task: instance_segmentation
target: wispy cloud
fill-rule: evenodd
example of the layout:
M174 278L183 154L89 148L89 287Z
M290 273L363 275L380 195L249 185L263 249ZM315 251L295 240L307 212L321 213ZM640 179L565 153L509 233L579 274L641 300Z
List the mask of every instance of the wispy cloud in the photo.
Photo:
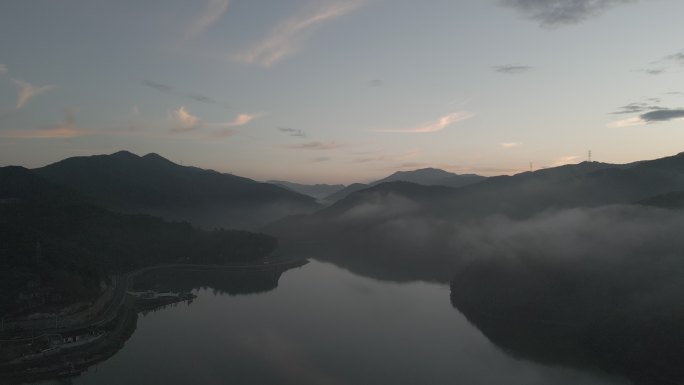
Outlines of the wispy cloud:
M163 84L148 80L143 80L141 85L152 88L160 92L168 94L175 94L175 93L172 87L168 85Z
M222 138L234 135L238 132L235 128L249 123L253 120L262 115L261 113L257 114L247 114L245 113L237 115L232 121L214 123L205 121L189 112L185 106L181 106L171 112L170 117L174 123L175 127L170 130L173 133L185 133L202 129L219 129L208 135L215 138Z
M205 104L215 105L226 109L230 108L229 104L219 101L211 97L196 93L181 91L177 90L173 87L169 85L160 83L154 81L148 80L143 80L142 83L143 86L150 88L162 93L179 97Z
M554 159L551 166L554 167L561 166L563 165L576 163L580 158L580 156L574 155L570 155L568 156L564 156Z
M641 113L647 111L653 111L662 109L662 107L656 105L643 102L634 102L621 107L616 111L612 112L612 114L628 114Z
M188 132L200 128L202 125L201 119L195 116L188 112L185 106L180 106L179 108L171 112L171 116L176 125L171 131L175 133Z
M228 122L216 124L217 126L234 127L241 126L245 125L249 123L253 120L261 116L261 113L257 114L248 114L244 113L238 115L232 120Z
M646 68L648 69L643 69L642 72L643 72L650 75L659 75L664 73L665 71L666 73L666 69L662 68Z
M315 9L302 13L279 25L265 38L244 51L232 56L234 60L246 63L269 67L299 50L306 39L315 29L328 22L332 21L350 13L366 5L367 1L361 0L345 0L326 4Z
M459 112L455 112L441 117L433 121L427 122L416 127L392 129L376 129L375 132L400 133L430 133L440 131L454 124L468 119L474 116L472 113L463 111Z
M330 150L342 148L347 145L333 141L327 142L311 141L313 142L302 143L304 144L288 145L283 147L291 149L314 150Z
M504 142L499 144L502 148L509 149L518 147L522 145L522 143L518 142Z
M307 136L305 132L303 130L286 127L280 127L277 129L281 132L293 137L306 138Z
M682 51L666 56L664 59L679 65L684 65L684 51Z
M659 108L644 113L638 116L619 120L608 123L608 128L620 128L644 125L654 123L664 122L673 120L684 119L684 109L677 109Z
M684 109L659 109L661 110L651 111L640 115L640 118L644 121L648 123L655 122L662 122L671 120L680 119L684 118Z
M380 79L373 79L368 81L367 85L371 87L380 87L384 86L385 83L384 80Z
M228 9L231 0L207 0L203 8L195 16L190 23L181 42L182 43L186 42L201 34L212 25L218 21Z
M684 50L671 54L667 55L658 60L654 61L650 63L653 67L640 70L646 73L652 75L659 75L668 72L673 66L680 67L684 66Z
M492 67L494 71L499 73L506 74L511 74L509 75L525 73L535 68L531 66L521 65L501 65Z
M618 5L636 2L638 0L499 0L502 5L516 9L527 18L539 22L541 26L551 28L566 25L576 24L601 14L610 8Z
M55 87L54 85L36 86L20 79L11 78L12 82L19 88L19 92L16 105L16 109L21 109L33 98L46 92Z
M66 127L59 126L46 129L41 128L37 129L23 130L18 130L3 132L0 133L0 137L6 138L25 139L46 139L67 138L71 138L85 135L85 133L72 127Z
M29 139L45 139L66 138L70 138L92 134L89 131L80 129L76 127L76 116L78 112L76 108L66 108L64 111L64 117L62 121L55 125L42 127L34 129L20 130L13 130L0 132L0 137L6 138Z
M607 124L608 129L609 128L623 128L627 127L643 125L647 123L644 121L639 117L630 117L632 118L627 118L614 121L611 122Z
M326 162L332 159L329 157L316 157L311 159L311 162L315 163L319 163Z
M12 113L22 108L32 99L56 87L55 85L49 85L37 86L18 78L9 77L9 80L17 86L19 90L15 107L12 111L4 111L0 112L0 118ZM9 73L8 67L4 64L0 64L0 75L4 75Z

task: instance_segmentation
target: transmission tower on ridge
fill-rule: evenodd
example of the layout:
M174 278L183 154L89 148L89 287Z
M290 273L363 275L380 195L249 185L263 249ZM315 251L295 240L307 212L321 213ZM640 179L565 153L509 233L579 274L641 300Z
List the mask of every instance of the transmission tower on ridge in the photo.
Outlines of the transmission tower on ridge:
M592 161L592 152L590 149L588 152L588 162L591 163Z

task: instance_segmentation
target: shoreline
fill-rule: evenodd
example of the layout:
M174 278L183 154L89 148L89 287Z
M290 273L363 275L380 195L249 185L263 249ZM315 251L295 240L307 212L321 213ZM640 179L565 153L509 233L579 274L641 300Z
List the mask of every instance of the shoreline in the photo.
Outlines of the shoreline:
M6 357L0 364L0 379L11 384L17 384L34 381L77 376L98 363L106 360L118 352L134 332L139 314L149 310L160 309L174 303L187 302L191 303L195 296L191 293L179 293L175 296L166 296L149 300L135 296L131 291L136 277L146 273L161 271L202 272L255 273L274 271L284 271L310 263L306 258L247 265L206 265L184 264L160 265L141 268L121 276L119 289L120 297L114 297L120 302L108 304L107 312L77 327L60 330L54 329L36 330L29 332L12 333L18 338L24 334L32 334L26 338L4 339L8 336L0 336L0 344L16 353L14 357ZM58 352L53 354L38 354L33 358L21 359L30 356L35 348L27 348L33 344L44 344L43 353L49 346L49 337L57 335L64 336L81 336L85 333L92 333L97 331L102 332L104 337L79 346L62 349L57 346Z
M140 275L157 270L176 270L200 272L205 271L254 272L268 271L293 268L302 266L309 262L306 258L271 262L266 260L259 263L245 264L215 265L189 264L184 263L157 265L140 268L116 277L116 284L112 291L104 293L96 302L107 296L111 296L110 300L103 304L103 308L87 319L78 320L74 318L84 318L80 314L58 317L21 321L4 320L3 325L4 331L0 331L0 342L5 342L34 339L42 337L35 334L52 334L67 333L98 326L109 321L116 312L123 304L133 287L133 280ZM80 312L92 313L92 307Z

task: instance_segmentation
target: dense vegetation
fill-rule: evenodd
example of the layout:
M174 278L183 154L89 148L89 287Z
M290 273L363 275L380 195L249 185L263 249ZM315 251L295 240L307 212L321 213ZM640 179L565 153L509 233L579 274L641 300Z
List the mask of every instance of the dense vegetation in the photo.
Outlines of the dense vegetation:
M193 207L210 203L234 205L243 205L248 203L265 204L275 201L288 201L305 205L315 203L312 198L293 192L272 184L260 183L250 179L214 171L178 165L156 154L150 154L140 157L125 150L111 155L101 155L69 158L36 170L36 174L61 185L68 186L100 203L117 207L157 207L170 208Z
M277 289L279 279L285 269L272 269L265 271L233 271L211 270L204 271L198 270L193 271L181 269L164 269L148 271L135 278L135 290L139 291L152 290L160 292L190 292L196 289L209 288L216 294L238 295L262 293Z
M264 224L291 214L310 212L318 208L315 199L272 184L260 183L250 179L224 173L176 164L156 154L139 156L123 150L114 154L69 158L33 171L45 179L74 190L94 204L113 210L129 213L144 213L170 220L187 221L205 228L219 227L244 229L249 228L258 228Z
M131 215L116 213L84 202L71 192L39 177L29 170L18 167L0 168L0 288L6 301L11 298L30 281L57 289L61 297L68 299L87 296L110 274L128 271L147 265L182 262L217 264L250 261L266 255L275 249L277 241L269 236L241 231L216 230L204 231L186 223L172 223L146 215Z
M675 191L645 199L638 202L643 205L663 208L670 209L679 209L684 208L684 191Z

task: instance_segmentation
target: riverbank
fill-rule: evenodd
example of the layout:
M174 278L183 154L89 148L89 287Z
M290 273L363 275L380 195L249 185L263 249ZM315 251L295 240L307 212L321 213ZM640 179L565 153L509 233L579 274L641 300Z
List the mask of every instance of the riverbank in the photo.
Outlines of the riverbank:
M157 292L150 290L139 292L133 291L137 278L150 273L157 274L165 272L194 275L206 273L229 274L223 277L225 281L239 281L246 277L259 283L258 277L266 274L268 280L277 279L283 271L309 263L304 259L298 259L248 265L192 265L186 264L162 265L143 268L127 274L120 279L121 284L115 297L119 302L110 304L104 313L75 328L51 329L7 334L0 341L0 383L16 384L47 379L76 376L96 363L106 360L122 348L125 342L134 332L138 314L165 308L179 302L191 303L195 296L189 289L182 289L175 292ZM79 344L63 344L63 348L52 342L57 338L61 341L84 341Z
M269 271L287 269L301 266L309 262L305 259L293 259L291 260L261 260L256 263L249 264L213 265L189 264L168 264L144 267L118 277L114 280L115 284L112 290L108 290L99 298L94 303L93 307L68 316L34 320L16 321L2 319L0 326L0 342L5 341L40 338L45 334L55 334L70 333L78 330L96 327L111 321L118 311L128 294L134 287L133 282L136 277L149 272L161 270L250 272Z

